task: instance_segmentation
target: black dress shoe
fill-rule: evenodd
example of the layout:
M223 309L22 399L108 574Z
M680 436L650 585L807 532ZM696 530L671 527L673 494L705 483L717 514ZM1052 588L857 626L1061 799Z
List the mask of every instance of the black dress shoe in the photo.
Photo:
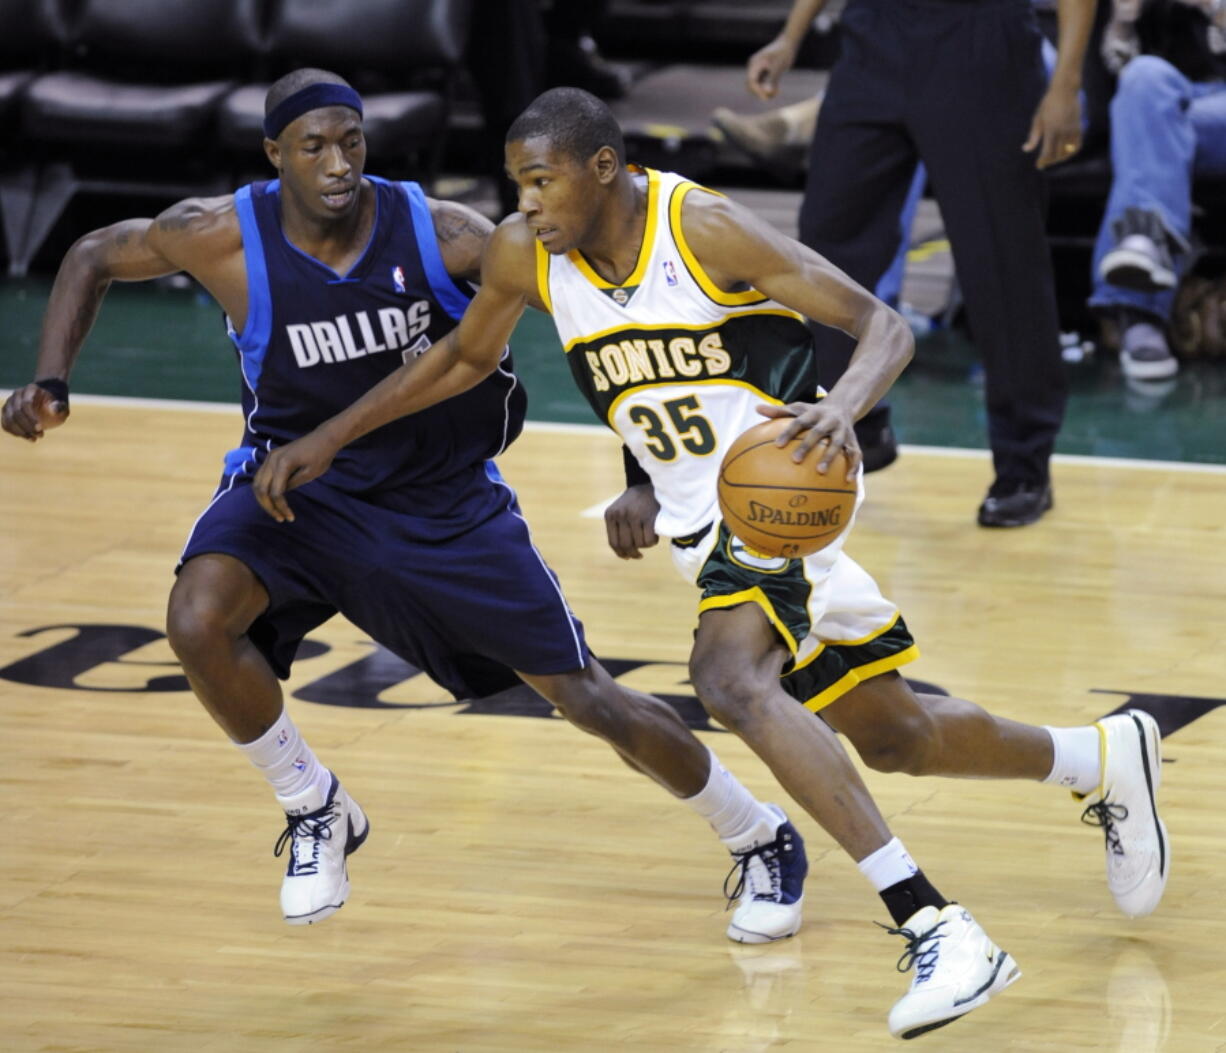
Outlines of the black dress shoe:
M861 448L863 469L866 474L882 469L893 463L898 458L898 445L892 428L888 422L878 427L865 428L862 420L856 427L857 439Z
M1053 506L1052 490L1049 482L1042 484L1020 484L997 493L992 492L998 488L994 485L978 510L978 524L985 527L1017 527L1034 523Z

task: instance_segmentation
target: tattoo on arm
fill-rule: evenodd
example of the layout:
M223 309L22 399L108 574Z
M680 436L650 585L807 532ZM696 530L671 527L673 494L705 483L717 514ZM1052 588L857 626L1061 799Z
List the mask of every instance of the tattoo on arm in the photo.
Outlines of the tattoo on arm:
M487 221L481 220L465 212L441 210L435 219L436 235L440 243L449 243L466 236L476 238L483 242L492 231L493 225Z

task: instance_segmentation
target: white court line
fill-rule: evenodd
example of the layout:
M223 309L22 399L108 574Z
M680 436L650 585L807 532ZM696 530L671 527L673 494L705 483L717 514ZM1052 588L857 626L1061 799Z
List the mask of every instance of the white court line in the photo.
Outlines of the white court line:
M1053 463L1089 466L1096 466L1134 470L1175 471L1226 475L1226 464L1164 461L1056 453L1053 457ZM76 404L169 410L242 414L238 402L228 403L81 394L71 396ZM899 451L906 453L981 460L990 457L989 450L902 444ZM554 423L528 421L525 425L525 431L583 434L612 434L607 427L597 424ZM586 510L581 514L589 519L599 517L614 497ZM7 397L9 391L0 389L0 397Z

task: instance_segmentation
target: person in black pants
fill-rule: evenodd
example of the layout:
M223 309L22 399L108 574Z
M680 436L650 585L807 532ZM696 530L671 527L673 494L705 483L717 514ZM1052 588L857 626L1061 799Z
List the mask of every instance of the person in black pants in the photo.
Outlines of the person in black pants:
M1094 0L1059 0L1059 59L1049 83L1041 57L1041 38L1031 0L850 0L841 20L842 53L833 67L814 138L799 226L801 240L870 289L884 273L899 247L898 216L918 162L926 164L952 247L973 338L983 357L989 433L996 477L977 515L982 526L1009 527L1034 523L1052 504L1049 462L1065 409L1067 386L1061 355L1050 253L1045 237L1043 167L1073 156L1081 145L1080 83L1083 58L1094 14ZM769 99L825 0L796 0L781 35L750 59L750 90ZM857 427L867 463L889 464L895 447L887 407L878 405ZM847 366L854 343L842 333L824 328L818 335L825 382L833 382Z

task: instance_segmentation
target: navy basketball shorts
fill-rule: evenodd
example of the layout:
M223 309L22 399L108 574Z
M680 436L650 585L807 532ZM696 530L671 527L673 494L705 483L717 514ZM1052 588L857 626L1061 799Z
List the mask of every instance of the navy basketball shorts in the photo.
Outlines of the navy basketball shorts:
M338 611L383 646L426 673L459 698L518 682L511 669L538 676L580 670L590 661L582 625L569 609L556 577L534 545L516 497L491 461L430 487L408 488L373 502L317 480L288 494L295 521L278 524L260 508L245 474L228 475L192 530L178 565L204 553L224 553L241 561L255 574L269 594L270 606L250 629L248 636L284 680L302 637ZM508 670L505 679L491 674L490 660ZM477 668L483 691L475 690L472 670Z

